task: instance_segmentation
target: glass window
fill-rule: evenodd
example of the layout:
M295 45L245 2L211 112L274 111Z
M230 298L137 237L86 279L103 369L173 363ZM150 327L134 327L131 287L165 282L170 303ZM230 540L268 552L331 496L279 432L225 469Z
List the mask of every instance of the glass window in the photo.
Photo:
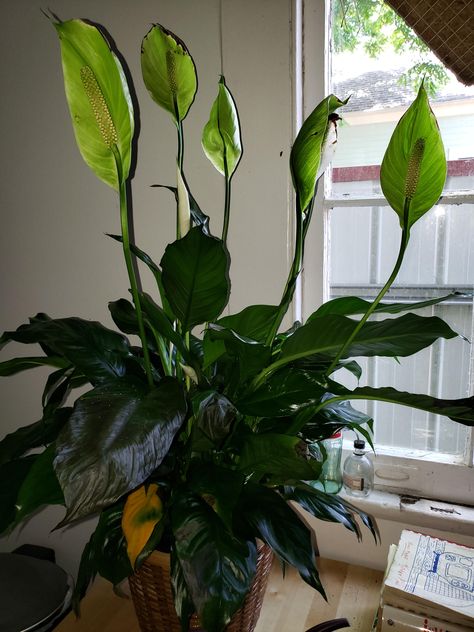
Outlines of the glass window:
M330 91L342 99L350 95L349 104L340 110L344 120L339 127L338 150L325 187L329 221L328 258L328 298L353 294L368 299L374 298L389 276L398 253L400 232L398 218L382 198L379 176L382 158L396 123L416 95L416 67L422 62L434 67L426 80L432 92L431 103L439 123L448 159L448 177L441 202L415 225L402 269L385 301L412 302L456 292L470 292L471 297L459 295L444 303L416 313L423 315L439 315L465 338L471 339L473 330L474 242L474 128L474 87L466 88L449 73L435 68L440 63L427 52L408 45L397 48L397 39L392 37L397 27L383 1L382 26L361 23L375 18L366 7L377 4L378 0L338 0L332 2L332 22ZM472 345L460 338L439 342L431 348L410 358L394 359L374 359L364 363L364 380L374 386L391 385L398 389L450 398L466 397L471 391ZM375 419L375 445L419 453L426 452L450 455L465 462L472 458L468 450L470 430L447 419L406 408L370 402L366 409ZM353 41L344 21L360 19L360 36ZM408 43L414 37L405 26ZM379 48L373 43L379 37Z

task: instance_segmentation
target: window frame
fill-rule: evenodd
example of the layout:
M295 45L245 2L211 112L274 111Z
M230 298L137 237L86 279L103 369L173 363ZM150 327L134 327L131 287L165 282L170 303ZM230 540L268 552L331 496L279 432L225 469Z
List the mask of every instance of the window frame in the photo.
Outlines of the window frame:
M474 485L474 429L471 429L465 452L462 458L436 453L379 447L374 458L376 488L385 491L470 505L474 505L473 493ZM314 106L330 92L330 0L294 0L294 12L295 74L301 73L300 80L294 81L295 101L295 120L298 125L309 114ZM333 207L375 206L388 207L385 197L374 195L361 196L351 195L338 196L329 193L327 175L318 188L315 206L320 212L315 212L307 238L312 247L306 249L304 267L297 293L294 310L295 319L306 319L320 304L329 298L329 213ZM440 200L439 204L474 204L474 191L462 192L445 193ZM474 353L471 353L470 377L471 391L474 373ZM350 451L351 441L345 440L343 459ZM298 64L298 49L302 58Z

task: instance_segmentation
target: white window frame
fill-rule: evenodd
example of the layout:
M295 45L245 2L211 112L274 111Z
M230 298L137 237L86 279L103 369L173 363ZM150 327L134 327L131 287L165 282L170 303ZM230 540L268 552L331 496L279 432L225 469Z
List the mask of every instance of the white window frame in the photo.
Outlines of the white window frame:
M465 455L461 459L449 455L397 449L378 449L374 459L376 488L386 491L474 506L474 429L471 429ZM330 0L293 0L294 66L295 79L294 83L295 125L296 130L319 101L329 93L329 57ZM305 319L323 302L328 299L328 255L329 251L328 220L329 210L335 207L374 206L387 207L387 202L383 197L373 196L362 197L351 196L337 197L328 195L328 186L319 186L312 222L307 238L312 247L306 248L304 265L294 310L295 319ZM456 193L445 194L440 200L440 204L474 203L474 192ZM349 452L350 442L346 441L343 458ZM474 374L474 367L471 360L471 384Z

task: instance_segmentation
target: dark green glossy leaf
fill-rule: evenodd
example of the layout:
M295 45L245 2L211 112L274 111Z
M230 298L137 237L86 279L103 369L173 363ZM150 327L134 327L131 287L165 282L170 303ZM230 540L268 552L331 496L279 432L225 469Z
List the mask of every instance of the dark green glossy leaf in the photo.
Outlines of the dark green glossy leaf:
M431 109L426 92L422 83L415 100L397 124L384 156L381 167L380 180L383 193L390 205L398 214L401 227L408 229L421 217L436 204L441 195L446 178L447 170L446 158L439 128L435 117ZM409 205L407 217L405 217L405 207L408 199Z
M170 568L171 582L175 606L177 614L182 626L182 630L187 631L189 627L189 621L196 609L192 601L181 564L174 548L172 548L170 555Z
M378 537L378 530L373 520L369 515L355 507L338 496L333 494L329 494L306 486L305 487L289 488L285 488L285 499L297 502L301 507L320 520L339 523L349 530L356 534L358 540L362 540L362 535L355 516L359 516L365 525L368 527L376 541Z
M225 396L216 392L204 393L199 400L198 406L195 415L195 427L209 439L212 443L219 443L227 436L232 425L236 419L237 412L234 405Z
M83 552L81 559L73 596L73 605L77 615L79 611L79 602L84 596L90 583L98 573L116 586L124 579L133 573L127 554L125 538L123 534L121 524L123 504L120 503L101 512L97 526Z
M199 227L195 227L183 238L167 246L161 262L162 270L162 279L166 294L173 311L181 323L183 331L188 331L195 325L216 319L227 303L230 290L230 284L228 273L230 261L229 256L221 241L205 235Z
M188 189L187 193L188 193L190 208L191 215L194 225L200 227L206 235L210 235L209 226L210 217L202 211L197 202ZM174 194L176 202L178 203L178 192L177 187L167 185L155 184L150 186L154 188L164 188L170 191Z
M73 414L57 440L57 455L54 466L64 494L68 511L64 523L93 513L109 505L126 493L138 486L158 467L170 448L172 442L186 415L186 401L181 385L173 378L165 378L156 387L149 389L142 383L123 379L105 384L92 390L77 400Z
M383 401L402 405L436 414L446 416L459 423L469 426L474 426L474 397L464 398L453 400L435 398L424 394L414 394L397 390L390 387L375 388L369 387L358 387L351 391L342 386L331 382L330 387L335 394L343 396L348 400L355 399Z
M221 518L229 530L232 531L232 526L233 512L245 480L244 475L240 472L219 466L212 463L195 460L193 460L188 471L188 478L190 489L195 493L205 499L213 508Z
M56 370L48 376L42 395L42 405L44 409L53 410L61 406L64 402L71 389L71 378L74 372L74 368L72 366L68 366L68 368Z
M298 480L313 480L319 477L321 468L317 462L307 457L306 445L300 438L281 434L270 433L250 435L246 437L243 443L238 464L239 469L247 475L252 475L258 478L265 476L270 477L272 484L283 484Z
M401 317L366 323L342 357L373 356L404 357L413 354L430 345L439 338L452 338L457 335L446 323L437 317L422 317L412 314L406 314ZM339 315L328 315L313 320L299 329L283 344L279 366L306 356L319 353L329 356L334 356L355 328L355 321Z
M293 428L297 433L299 430L306 440L319 441L327 438L342 428L346 428L356 431L364 436L373 449L372 438L370 432L373 422L371 418L363 413L353 408L348 401L336 401L314 413L311 407L303 410L296 416ZM331 395L327 393L327 398L330 399ZM369 430L363 427L367 425Z
M10 460L15 459L21 456L31 449L46 445L55 440L58 434L71 415L72 409L68 407L54 410L50 415L45 416L40 420L32 424L20 428L4 437L0 443L0 466Z
M259 342L264 342L271 326L271 322L278 312L278 306L268 305L253 305L245 308L239 313L221 318L217 321L217 324L228 329L231 329L242 336L246 337Z
M247 483L237 508L242 528L251 532L252 536L259 538L268 544L281 560L296 568L303 580L318 591L325 597L324 590L320 581L315 561L315 552L312 542L311 532L296 513L278 493L262 486Z
M175 34L156 23L143 39L142 44L141 65L144 82L151 96L156 103L168 111L177 122L183 120L194 100L197 89L197 78L194 63L185 44Z
M69 366L69 362L61 357L48 356L44 357L22 357L16 358L0 363L0 376L10 376L26 370L40 366L66 367Z
M124 333L139 335L139 330L136 313L134 306L131 302L125 299L119 299L109 303L108 306L112 319L119 329ZM151 328L145 323L145 327L147 334L147 340L148 344L151 348L156 349Z
M340 107L346 104L348 100L342 101L333 95L329 95L317 106L304 122L293 145L290 156L290 166L294 187L299 198L301 211L305 211L314 195L316 183L319 176L319 170L324 143L331 124L329 117Z
M241 134L237 109L233 98L225 83L225 78L221 76L218 89L218 95L212 106L208 123L204 127L202 135L202 144L205 154L216 169L223 175L230 178L236 169L242 154Z
M269 363L271 356L271 349L263 344L239 334L233 330L224 328L216 324L210 324L207 334L211 340L219 340L223 341L227 354L238 363L239 373L239 382L242 383L256 375L265 366Z
M229 532L220 518L206 502L197 496L188 492L175 494L171 511L171 522L176 544L176 553L190 593L204 628L209 632L221 632L234 613L239 608L249 589L256 569L256 547L254 543L238 539Z
M53 443L37 457L24 480L19 490L16 503L17 507L17 513L15 519L16 523L20 522L26 517L44 505L64 505L64 498L60 486L53 469L53 461L55 454L55 444Z
M126 366L125 362L131 355L127 339L119 333L106 328L98 322L90 321L75 317L52 320L40 314L30 320L30 324L21 325L15 332L5 332L4 336L11 340L26 344L37 343L45 344L56 354L65 358L77 368L94 383L125 375Z
M99 178L117 190L122 182L128 178L130 167L132 150L131 145L134 132L134 113L126 78L120 62L102 33L94 24L80 20L72 20L65 22L53 22L60 40L65 90L77 143L84 160ZM117 169L116 160L120 163Z
M365 314L372 303L357 297L340 297L329 301L320 306L306 321L309 322L317 318L330 314L336 314L348 316L358 314ZM374 313L390 313L394 314L406 311L421 309L460 297L462 294L455 292L445 296L414 303L381 303L375 308Z
M14 460L7 462L0 466L0 534L4 532L14 524L16 511L16 502L17 496L23 482L36 459L34 455L23 458Z
M268 378L264 384L255 390L244 395L237 401L236 405L239 411L245 414L252 415L273 417L290 415L296 413L300 408L319 401L326 391L319 381L310 373L300 369L287 367Z

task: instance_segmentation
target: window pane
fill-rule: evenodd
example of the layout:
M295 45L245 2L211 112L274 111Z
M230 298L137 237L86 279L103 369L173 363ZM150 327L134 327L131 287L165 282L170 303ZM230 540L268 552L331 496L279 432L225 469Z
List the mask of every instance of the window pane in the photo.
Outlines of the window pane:
M398 277L383 301L413 302L447 294L453 291L471 290L474 282L474 240L460 236L474 233L474 205L436 207L415 224L407 253ZM374 298L390 274L398 253L400 230L396 214L387 207L342 207L330 210L330 297L357 295L369 300ZM360 361L364 369L362 384L377 386L392 386L400 390L430 394L437 397L450 398L466 397L469 393L469 373L471 346L461 337L447 341L443 340L414 356L400 359L382 358ZM375 438L377 445L382 445L463 455L468 435L468 429L447 419L412 409L381 403L369 402L365 410L376 419ZM446 320L455 331L470 339L472 335L473 303L472 297L457 297L445 303L416 311L421 316L438 316ZM338 377L343 380L348 378L341 371ZM392 316L382 315L377 318L386 318Z
M436 86L430 100L439 122L448 161L448 176L445 191L474 190L474 86L467 87L457 81L452 73L443 69L439 61L429 52L411 45L411 40L396 51L399 36L396 27L400 20L392 10L380 0L369 3L359 0L348 0L343 2L333 2L331 74L331 91L341 98L351 95L348 105L340 110L343 120L339 127L338 151L333 162L332 191L334 195L351 193L364 194L381 194L379 179L379 167L389 140L397 121L416 96L417 89L425 70ZM373 24L376 17L386 25L378 29ZM359 32L359 37L354 41L354 32ZM414 70L421 67L416 78ZM378 53L373 58L368 52ZM405 33L412 32L405 26ZM340 12L343 5L346 13Z

